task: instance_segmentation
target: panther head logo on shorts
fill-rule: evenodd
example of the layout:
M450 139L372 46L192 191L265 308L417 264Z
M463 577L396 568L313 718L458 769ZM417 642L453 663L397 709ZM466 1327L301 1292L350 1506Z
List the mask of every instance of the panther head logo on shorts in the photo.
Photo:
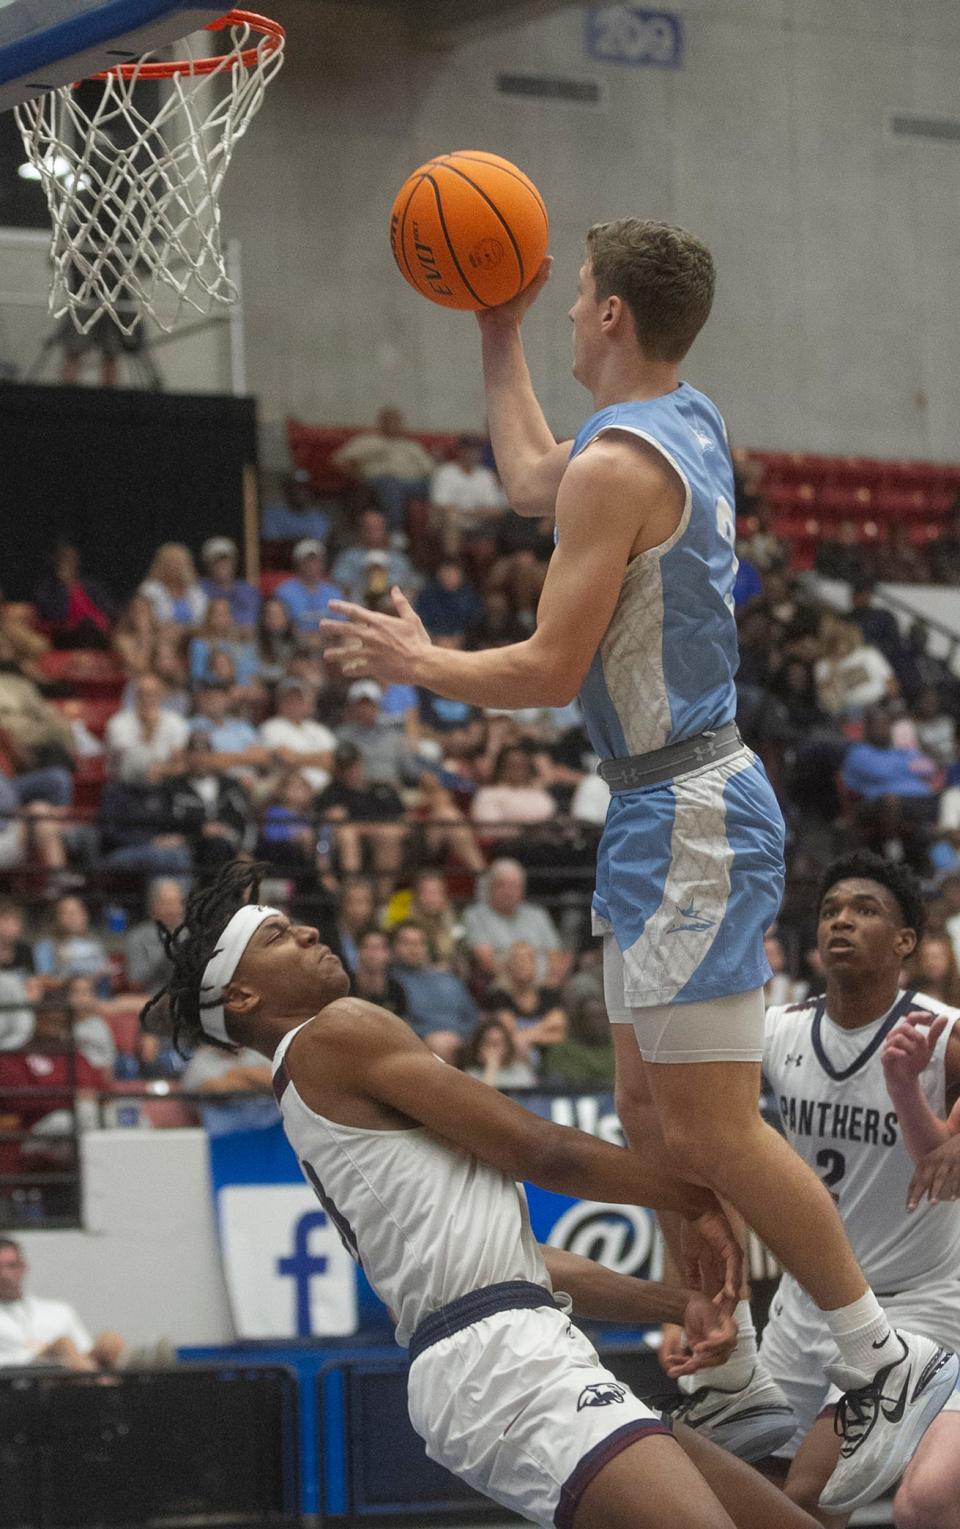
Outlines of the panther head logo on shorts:
M611 1382L589 1384L584 1388L578 1399L577 1408L578 1412L588 1407L602 1407L622 1403L625 1399L626 1394L625 1389L618 1384Z

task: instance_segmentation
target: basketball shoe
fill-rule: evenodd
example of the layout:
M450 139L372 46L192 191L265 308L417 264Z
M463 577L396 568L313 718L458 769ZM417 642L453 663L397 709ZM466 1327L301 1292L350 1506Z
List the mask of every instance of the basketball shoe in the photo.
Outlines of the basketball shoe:
M819 1499L820 1508L832 1513L844 1513L875 1499L901 1476L926 1430L953 1392L960 1368L957 1355L922 1336L895 1329L902 1348L901 1357L869 1380L834 1365L827 1369L833 1383L847 1388L837 1405L835 1427L842 1440L840 1459Z
M790 1439L798 1426L798 1421L784 1393L759 1361L746 1384L738 1389L706 1386L673 1400L667 1408L674 1420L682 1422L727 1451L748 1462L760 1459L774 1452Z

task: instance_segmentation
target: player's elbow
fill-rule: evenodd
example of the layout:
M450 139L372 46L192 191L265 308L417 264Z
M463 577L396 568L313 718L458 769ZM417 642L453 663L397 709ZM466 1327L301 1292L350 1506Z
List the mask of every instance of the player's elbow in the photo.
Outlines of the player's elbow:
M527 1146L523 1177L545 1189L561 1192L576 1179L581 1164L577 1133L540 1119L540 1126Z
M565 707L576 699L587 670L577 657L559 649L550 652L552 645L548 637L537 632L535 639L540 639L538 643L537 667L540 680L538 687L540 694L539 704L559 708Z
M552 678L545 692L543 704L555 708L563 708L571 704L577 697L580 687L578 683L571 683L569 676L561 675Z

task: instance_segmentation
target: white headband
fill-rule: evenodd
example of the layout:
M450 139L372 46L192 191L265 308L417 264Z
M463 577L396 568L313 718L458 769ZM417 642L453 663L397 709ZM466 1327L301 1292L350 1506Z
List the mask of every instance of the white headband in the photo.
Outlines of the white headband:
M267 918L277 915L282 916L281 910L270 906L244 905L232 916L219 940L217 949L206 965L200 989L202 1028L207 1035L230 1045L234 1044L227 1032L222 998L224 989L232 979L246 948L255 932ZM217 995L211 1002L211 990Z

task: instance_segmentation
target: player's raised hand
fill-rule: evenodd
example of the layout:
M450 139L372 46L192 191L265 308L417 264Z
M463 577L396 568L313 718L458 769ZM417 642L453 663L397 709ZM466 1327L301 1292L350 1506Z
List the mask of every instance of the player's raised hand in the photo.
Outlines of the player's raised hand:
M960 1199L960 1135L955 1135L929 1152L916 1167L908 1189L907 1202L907 1211L913 1211L927 1195L931 1204Z
M431 640L422 622L398 586L393 586L391 596L396 616L374 611L347 601L331 600L329 609L337 612L342 619L323 619L320 624L325 660L335 665L349 680L367 676L383 683L417 682L417 659L431 647Z
M490 332L502 328L512 329L519 325L528 310L536 300L549 279L554 258L547 255L534 278L516 296L505 303L477 311L476 316L482 332Z
M946 1015L932 1018L927 1011L913 1011L897 1025L884 1042L881 1057L886 1083L894 1088L907 1086L921 1075L930 1062L937 1042L948 1022Z
M713 1301L701 1293L692 1292L685 1308L683 1329L670 1327L671 1340L674 1333L678 1335L678 1341L671 1341L666 1353L661 1349L660 1361L663 1369L672 1379L721 1364L731 1355L737 1339L737 1327L729 1312L720 1312Z

